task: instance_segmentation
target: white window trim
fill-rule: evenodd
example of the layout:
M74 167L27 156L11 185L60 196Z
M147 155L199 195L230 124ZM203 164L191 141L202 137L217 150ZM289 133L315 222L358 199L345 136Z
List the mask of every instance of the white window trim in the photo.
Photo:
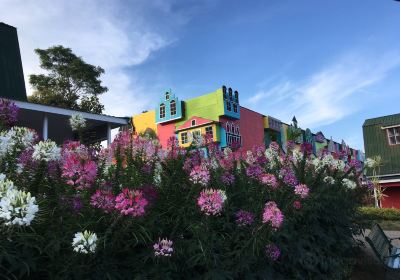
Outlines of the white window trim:
M400 142L397 142L396 137L400 137L400 126L392 126L394 127L390 127L386 128L387 139L388 141L389 146L393 146L400 145ZM394 129L394 137L395 143L393 144L391 144L390 139L389 133L389 129ZM398 128L399 132L397 135L396 132L395 128Z

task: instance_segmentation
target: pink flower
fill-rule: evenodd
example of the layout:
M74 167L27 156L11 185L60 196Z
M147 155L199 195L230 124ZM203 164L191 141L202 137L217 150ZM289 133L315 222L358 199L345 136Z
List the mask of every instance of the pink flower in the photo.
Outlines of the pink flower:
M102 209L107 213L111 212L115 207L114 203L115 199L114 195L109 191L103 190L98 189L91 197L91 199L90 204L96 208Z
M160 240L159 238L159 242L153 245L155 256L171 256L173 252L173 248L172 247L173 243L171 240L165 239Z
M302 206L300 201L297 200L293 202L293 207L298 210L298 209L302 208L300 207Z
M309 187L308 189L307 185L303 184L300 184L295 186L295 191L294 189L295 194L300 196L302 198L306 198L308 196L309 192Z
M269 244L268 246L267 244L265 251L266 249L266 254L268 258L272 261L275 261L280 257L281 253L279 247L274 244Z
M208 170L205 168L201 166L195 166L190 173L190 177L189 180L196 184L200 184L204 186L206 186L208 183L210 179L210 175Z
M259 179L261 182L262 183L271 187L274 189L276 189L278 186L278 182L275 176L271 174L268 174L264 173L260 175Z
M126 215L130 215L134 217L141 216L143 216L145 212L145 208L148 203L148 202L144 197L142 191L135 190L131 190L127 188L124 188L120 194L115 198L115 203L116 201L115 208L119 210L120 210L121 214Z
M271 223L272 227L276 229L281 227L281 226L283 222L284 216L279 208L278 208L276 203L272 201L270 201L265 204L263 216L263 223Z
M199 197L197 203L200 207L201 211L205 213L207 215L218 215L221 213L226 196L224 191L220 190L210 189L206 189L201 192Z
M241 210L239 210L236 214L236 222L238 225L239 226L244 226L251 225L254 221L254 215L252 212Z

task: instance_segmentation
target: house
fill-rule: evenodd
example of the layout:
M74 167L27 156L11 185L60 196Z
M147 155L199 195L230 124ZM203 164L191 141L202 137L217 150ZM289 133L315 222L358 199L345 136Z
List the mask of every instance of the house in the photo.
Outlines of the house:
M74 133L69 125L69 118L75 114L82 114L86 121L86 127L83 133L87 143L98 142L106 140L108 144L111 143L111 130L117 128L128 125L130 123L129 119L97 114L94 114L67 109L27 102L27 98L22 65L16 28L1 22L0 23L0 98L12 100L20 109L17 125L35 129L44 140L49 138L61 145L65 140L74 139Z
M365 120L363 126L363 130L365 153L368 158L372 158L376 156L380 156L382 160L382 166L376 170L380 185L385 189L383 193L387 196L381 200L382 207L388 208L391 207L400 208L400 114L394 114ZM367 176L373 176L372 171L368 171Z
M239 92L229 87L223 86L213 92L190 99L182 101L170 90L166 91L156 105L154 110L132 116L132 122L135 133L143 133L150 128L155 132L161 144L165 149L171 137L176 137L181 147L188 147L195 143L197 138L206 135L223 149L227 147L237 147L245 151L259 145L268 145L273 141L277 142L286 153L286 144L288 139L292 139L293 135L297 136L294 140L295 144L300 145L305 142L310 143L316 156L324 152L329 152L337 158L340 156L348 161L356 159L362 162L364 158L363 152L348 147L344 141L340 144L326 138L322 132L314 134L308 129L304 130L298 127L297 121L294 116L291 124L287 124L276 118L259 113L240 105Z

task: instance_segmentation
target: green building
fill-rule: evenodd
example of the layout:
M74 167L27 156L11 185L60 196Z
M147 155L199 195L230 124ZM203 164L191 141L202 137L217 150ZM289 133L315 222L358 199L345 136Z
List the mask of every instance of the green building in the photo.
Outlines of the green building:
M395 114L366 120L363 125L363 131L365 151L366 157L372 158L379 155L382 159L382 165L378 171L380 185L385 188L384 194L388 196L382 200L382 207L393 207L400 208L400 114ZM371 176L371 172L366 175Z

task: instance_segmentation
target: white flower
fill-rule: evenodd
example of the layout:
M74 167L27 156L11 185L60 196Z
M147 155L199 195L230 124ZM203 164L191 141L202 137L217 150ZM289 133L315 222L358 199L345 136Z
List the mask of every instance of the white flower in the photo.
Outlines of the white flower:
M367 158L364 163L365 167L367 168L371 168L375 167L376 163L377 162L373 159L369 158Z
M304 154L298 149L294 149L293 152L293 160L295 163L300 162L303 160Z
M82 114L75 114L71 116L69 120L72 130L79 130L85 127L86 125L86 120L84 119Z
M0 132L0 158L4 157L8 154L14 152L19 152L24 150L32 146L35 141L36 141L37 137L36 133L32 130L24 127L14 127L9 130Z
M270 148L267 148L265 152L265 155L268 161L268 163L267 163L269 168L272 169L276 167L276 161L279 157L279 155L277 151Z
M31 194L17 189L13 185L12 181L8 180L2 180L0 183L0 219L5 220L5 225L30 225L31 221L35 218L35 216L38 211L38 206L36 203L35 197L31 197Z
M329 184L333 185L335 182L334 178L330 176L326 176L323 180L324 182Z
M74 237L72 243L73 249L75 252L87 254L90 253L94 253L96 248L97 237L96 233L93 233L89 231L85 230L82 234L82 232L77 232Z
M47 140L48 141L41 141L33 147L34 151L32 155L33 159L40 161L43 160L47 162L52 161L54 161L60 159L60 154L61 150L57 145L55 142Z
M342 180L343 185L348 188L351 189L355 189L357 185L354 181L350 180L345 178L345 179Z

